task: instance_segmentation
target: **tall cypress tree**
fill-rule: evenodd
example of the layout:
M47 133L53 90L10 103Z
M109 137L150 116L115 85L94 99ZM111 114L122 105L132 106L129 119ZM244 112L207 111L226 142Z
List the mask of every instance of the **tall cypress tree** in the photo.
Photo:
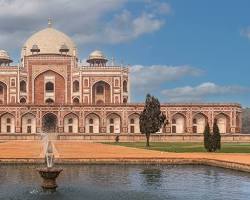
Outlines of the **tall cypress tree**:
M221 149L221 137L218 125L217 126L217 121L215 120L213 124L213 136L212 134L213 140L212 138L213 142L213 151L216 151Z
M212 139L211 135L212 136L210 132L210 128L209 123L207 123L204 130L204 146L207 151L210 152L212 151Z
M146 146L149 147L149 143L150 135L155 133L158 132L165 122L166 118L166 117L163 112L161 112L159 100L153 96L152 96L149 94L148 93L146 97L145 106L143 111L140 115L140 129L141 133L146 135L146 137L147 141Z

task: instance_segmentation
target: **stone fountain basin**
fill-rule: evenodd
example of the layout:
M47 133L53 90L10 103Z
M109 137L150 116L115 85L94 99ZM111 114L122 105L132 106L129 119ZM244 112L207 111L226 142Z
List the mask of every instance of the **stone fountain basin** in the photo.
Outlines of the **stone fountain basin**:
M42 168L38 168L37 170L42 177L45 178L50 179L54 179L58 177L58 175L64 170L61 168L49 168L46 167Z
M56 168L52 167L52 168L45 167L43 168L38 168L37 170L42 178L43 178L43 182L42 185L43 189L50 189L48 190L52 189L53 190L57 188L56 179L63 170L62 168Z

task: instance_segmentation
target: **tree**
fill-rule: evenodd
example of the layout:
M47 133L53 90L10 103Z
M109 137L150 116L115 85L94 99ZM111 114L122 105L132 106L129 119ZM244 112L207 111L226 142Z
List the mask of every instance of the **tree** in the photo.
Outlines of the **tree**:
M149 147L149 143L150 135L155 133L158 132L165 122L166 118L165 114L160 110L160 103L158 99L153 96L152 96L149 94L148 93L146 97L145 106L143 111L140 115L140 129L141 133L146 135L146 137L147 141L146 146Z
M210 128L208 122L206 125L204 132L204 145L205 149L209 152L214 152L221 149L221 136L219 130L219 128L217 124L216 119L213 124L213 131L214 132L210 133Z
M215 120L213 124L213 128L212 143L213 143L212 146L213 146L212 148L214 152L221 149L221 137L218 125L217 126L217 121Z
M205 149L209 152L212 152L212 136L210 132L210 128L209 123L207 123L204 130L204 145Z

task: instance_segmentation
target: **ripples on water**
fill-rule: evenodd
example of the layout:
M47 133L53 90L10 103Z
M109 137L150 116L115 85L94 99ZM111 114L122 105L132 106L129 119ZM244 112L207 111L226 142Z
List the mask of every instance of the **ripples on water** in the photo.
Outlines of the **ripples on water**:
M41 179L36 170L37 166L29 165L2 165L0 168L0 199L23 200L47 200L51 199L56 200L79 200L77 199L95 200L165 200L169 199L174 200L218 200L224 199L229 200L245 200L250 199L250 174L210 167L200 166L133 166L107 165L67 165L63 166L64 170L61 174L57 181L59 186L57 192L53 193L44 193L40 188Z

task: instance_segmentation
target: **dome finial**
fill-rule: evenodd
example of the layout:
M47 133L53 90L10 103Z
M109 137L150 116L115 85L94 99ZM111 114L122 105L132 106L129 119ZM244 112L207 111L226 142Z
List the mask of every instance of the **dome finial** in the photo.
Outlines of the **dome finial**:
M52 20L50 16L48 19L48 27L51 28L52 26Z

